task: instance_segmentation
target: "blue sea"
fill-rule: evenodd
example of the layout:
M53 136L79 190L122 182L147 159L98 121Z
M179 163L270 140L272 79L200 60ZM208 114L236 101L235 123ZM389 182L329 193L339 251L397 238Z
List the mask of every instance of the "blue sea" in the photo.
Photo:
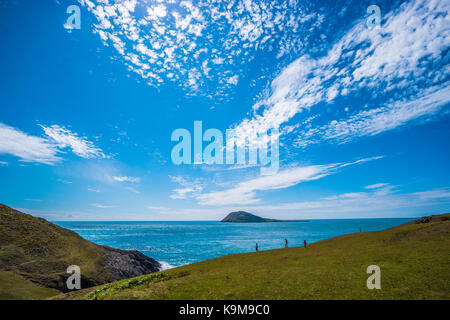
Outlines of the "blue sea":
M214 221L138 222L67 222L54 222L60 226L73 230L86 239L96 243L122 249L134 249L162 263L164 268L168 268L192 263L230 254L249 252L255 251L255 244L258 243L259 250L266 250L284 247L287 238L289 247L302 246L305 239L309 243L345 234L363 231L374 231L390 228L412 220L414 218L391 218L389 219L347 219L313 220L306 222L272 223L223 223Z

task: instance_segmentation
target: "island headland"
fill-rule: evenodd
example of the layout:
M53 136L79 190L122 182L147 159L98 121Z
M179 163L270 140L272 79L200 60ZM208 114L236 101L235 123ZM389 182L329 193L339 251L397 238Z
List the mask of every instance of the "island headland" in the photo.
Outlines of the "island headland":
M306 220L281 220L265 218L260 217L244 211L235 211L237 212L232 212L228 214L225 218L220 221L223 222L245 223L265 222L309 222Z

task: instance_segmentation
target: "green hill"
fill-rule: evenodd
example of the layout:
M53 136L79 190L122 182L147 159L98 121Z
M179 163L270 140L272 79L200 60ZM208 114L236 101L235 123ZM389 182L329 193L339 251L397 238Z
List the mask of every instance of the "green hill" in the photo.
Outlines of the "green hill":
M180 267L152 274L124 280L56 297L56 299L450 299L450 213L425 218L383 231L349 234L311 244L306 248L298 247L232 255ZM369 276L366 272L368 265L378 265L381 269L381 290L367 290L366 281Z
M126 251L98 245L84 239L74 232L60 227L41 218L37 218L0 204L0 299L37 299L52 296L66 290L66 279L71 275L66 273L67 267L71 265L78 265L81 270L81 286L85 288L118 280L159 271L160 264L154 260L136 251Z

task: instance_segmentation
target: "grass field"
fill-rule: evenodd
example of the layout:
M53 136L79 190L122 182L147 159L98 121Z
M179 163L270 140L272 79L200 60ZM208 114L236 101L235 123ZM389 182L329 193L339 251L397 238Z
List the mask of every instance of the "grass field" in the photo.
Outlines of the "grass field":
M0 271L0 283L3 285L0 285L0 300L10 300L39 299L43 299L47 297L56 295L60 293L58 290L44 287L35 284L25 279L19 275L11 271Z
M305 248L299 247L232 255L180 267L161 272L124 280L55 297L57 299L450 299L450 214L436 216L428 223L409 223L383 231L350 234L314 243ZM367 290L366 282L369 275L366 270L369 265L378 265L381 269L381 290Z

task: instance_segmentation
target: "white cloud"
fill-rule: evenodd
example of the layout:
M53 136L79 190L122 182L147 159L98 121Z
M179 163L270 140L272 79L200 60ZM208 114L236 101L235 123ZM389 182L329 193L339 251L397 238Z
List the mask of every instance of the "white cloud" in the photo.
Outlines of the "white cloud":
M122 182L134 182L132 183L138 182L142 179L138 177L120 176L113 176L113 180L115 181Z
M212 62L215 64L221 64L225 61L224 60L223 58L216 58L212 59Z
M96 148L94 144L83 137L79 137L78 135L63 127L57 125L53 125L49 127L41 126L45 133L50 139L53 142L61 149L68 147L70 147L73 153L83 158L91 159L92 158L104 158L106 157L101 150L102 149Z
M169 211L170 209L166 207L158 206L147 206L148 209L154 211Z
M287 188L298 184L304 182L316 180L337 172L340 169L351 165L382 158L380 157L374 157L362 159L348 163L337 163L325 165L315 165L291 168L280 171L276 174L269 176L263 176L238 183L235 187L222 191L212 192L201 194L196 197L200 205L220 206L234 204L238 204L245 205L259 203L260 199L256 198L256 192L261 191L274 190Z
M60 179L57 179L57 181L62 183L65 184L72 184L72 181L70 181L62 179L58 178Z
M168 82L174 82L181 86L192 94L202 94L206 96L225 96L227 91L237 85L238 76L247 64L253 60L256 51L266 51L287 50L291 53L299 52L304 46L307 37L301 35L300 31L307 31L312 27L318 27L321 23L320 14L308 12L304 8L293 3L278 3L270 0L237 2L221 1L175 1L154 3L124 0L111 3L103 0L79 0L98 21L93 31L98 34L105 45L112 45L117 51L128 68L140 76L149 85L157 87ZM208 71L205 61L210 61L215 65L214 72ZM210 80L221 85L212 87ZM293 31L279 33L283 29Z
M324 200L329 200L346 199L360 199L365 198L367 197L367 193L363 192L350 192L352 193L347 193L331 196L324 198Z
M88 188L87 190L93 192L99 193L101 191L97 189Z
M446 188L448 189L439 189L427 191L411 193L414 196L424 200L435 199L446 199L450 198L450 189Z
M84 158L106 157L99 148L95 147L93 143L62 127L56 125L49 127L42 126L46 135L45 137L38 137L27 134L18 129L0 123L0 153L6 154L10 154L19 158L25 162L35 162L52 165L63 159L58 155L65 147L70 147L75 154Z
M141 192L131 187L125 187L125 189L132 192L136 194L140 194Z
M175 199L185 199L189 197L194 196L202 192L203 188L203 184L200 179L187 179L183 177L179 176L168 176L173 181L183 187L181 188L177 188L173 189L170 198Z
M234 76L227 79L226 78L226 82L232 84L236 85L238 82L238 76L236 75Z
M12 127L0 123L0 153L12 155L18 157L23 161L28 162L35 162L47 164L53 164L63 159L56 155L59 151L56 145L49 142L47 139L39 137L32 136Z
M92 204L93 207L100 208L114 208L115 206L108 205L104 205L96 203Z
M164 17L167 15L167 11L165 6L161 4L154 7L149 7L147 8L148 18L152 20L156 20L159 18Z
M290 64L272 81L270 90L267 95L253 106L254 115L244 120L233 129L237 137L252 137L259 133L266 133L270 128L280 129L296 115L322 102L332 103L339 95L348 95L362 89L392 98L393 102L388 103L384 106L361 112L345 120L335 121L324 127L314 127L301 133L297 144L302 147L316 141L315 136L325 139L337 139L341 142L346 142L358 136L373 135L402 126L407 122L424 116L437 113L442 107L448 104L450 98L447 79L450 72L450 68L442 66L444 54L449 47L448 13L450 6L450 2L442 0L415 0L402 4L399 9L386 14L382 27L369 30L362 20L347 32L329 51L324 57L314 58L304 55ZM433 76L429 76L432 69Z
M316 143L322 140L334 141L340 143L344 143L349 141L358 137L371 136L406 125L412 120L416 120L422 117L432 115L436 113L450 102L450 87L445 86L437 88L434 92L425 92L425 95L409 101L403 102L398 102L382 107L360 112L346 119L337 121L335 120L325 125L318 128L314 128L300 133L297 139L297 145L304 147L312 143Z
M171 191L173 192L170 196L170 198L175 199L186 199L190 193L194 193L196 190L192 188L178 188Z
M367 189L376 189L388 186L390 184L386 183L375 183L377 184L368 185L363 188Z
M4 166L8 165L8 162L2 161L0 161L0 165Z

